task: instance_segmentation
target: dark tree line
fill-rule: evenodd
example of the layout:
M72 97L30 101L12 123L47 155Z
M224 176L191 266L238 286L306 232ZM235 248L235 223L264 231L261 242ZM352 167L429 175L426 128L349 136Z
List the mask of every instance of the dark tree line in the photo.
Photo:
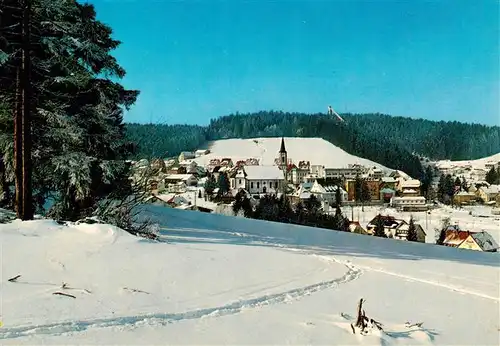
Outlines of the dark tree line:
M477 124L463 123L455 121L434 121L378 114L343 114L344 119L353 126L357 128L368 128L382 138L390 137L395 144L410 151L415 152L433 159L468 160L486 157L500 152L500 127Z
M242 211L245 217L270 221L302 225L349 232L349 220L342 214L339 203L337 203L335 215L324 214L321 209L321 203L313 194L309 199L292 206L289 200L282 195L278 198L276 195L266 195L259 200L255 208L253 208L249 198L242 189L235 197L235 201L233 205L233 211L235 215Z

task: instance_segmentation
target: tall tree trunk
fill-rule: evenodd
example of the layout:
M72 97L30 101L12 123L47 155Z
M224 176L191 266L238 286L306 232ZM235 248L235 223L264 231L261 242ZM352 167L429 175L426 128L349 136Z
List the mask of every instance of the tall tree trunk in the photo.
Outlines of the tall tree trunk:
M30 73L31 69L30 52L30 22L31 0L24 0L23 6L22 51L22 73L21 78L22 100L22 174L23 178L22 183L22 220L32 220L33 216L31 179L32 173L32 159L31 154L32 148L31 125L31 86Z
M21 75L21 70L18 66L16 77L16 86L14 124L14 162L15 184L15 207L17 218L21 219L23 214L23 205L22 201L23 195L22 191L23 187L22 162L22 116L21 81L20 83Z
M0 157L0 187L2 191L2 197L0 201L0 207L4 207L9 206L10 202L11 202L10 197L10 187L7 181L6 173L6 169L3 158Z

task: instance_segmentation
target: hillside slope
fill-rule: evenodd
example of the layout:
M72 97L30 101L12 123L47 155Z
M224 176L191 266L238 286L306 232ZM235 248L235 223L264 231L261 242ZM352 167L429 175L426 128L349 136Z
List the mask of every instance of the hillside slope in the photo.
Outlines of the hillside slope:
M316 138L284 137L285 145L289 159L296 163L303 160L310 161L311 165L323 165L328 168L341 168L346 167L350 164L361 164L368 167L377 167L388 171L388 168L372 161L352 155L348 153L324 139ZM272 165L277 157L281 142L281 137L274 138L229 139L210 142L207 146L211 151L210 154L197 158L196 161L205 165L213 158L230 157L234 159L240 159L255 158L259 159L261 165Z
M480 253L312 228L159 207L149 207L144 213L164 225L163 236L170 243L157 243L136 238L118 229L104 225L59 225L52 221L15 222L0 226L0 242L10 245L2 250L2 327L0 333L1 345L68 344L109 344L150 345L154 344L255 345L283 344L436 345L450 344L498 345L499 303L498 254ZM361 297L366 299L366 315L383 323L383 331L374 329L364 336L353 334L350 325L356 313L356 304ZM421 327L404 325L408 321L412 323L423 322ZM14 283L6 280L17 275L22 275ZM56 291L75 296L53 295Z
M424 119L417 119L379 114L345 114L344 116L351 126L360 129L369 129L381 137L390 137L393 142L405 149L433 159L470 160L485 157L500 152L500 126L490 126L452 121L432 121Z

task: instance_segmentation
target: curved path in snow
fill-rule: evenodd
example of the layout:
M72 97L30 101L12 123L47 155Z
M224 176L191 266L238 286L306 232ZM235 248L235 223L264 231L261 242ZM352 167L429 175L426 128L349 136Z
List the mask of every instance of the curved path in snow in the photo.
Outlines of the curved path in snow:
M54 323L33 325L5 328L0 329L0 339L8 339L38 335L57 335L74 332L81 332L93 328L101 328L123 326L137 326L145 324L150 325L163 325L188 320L198 319L206 317L216 317L236 314L246 310L265 306L292 302L314 293L337 287L340 285L353 281L360 277L363 271L348 263L342 263L349 270L341 277L327 281L325 281L275 294L266 295L251 299L238 301L224 305L215 307L195 310L179 313L158 313L85 320L79 320L63 321Z

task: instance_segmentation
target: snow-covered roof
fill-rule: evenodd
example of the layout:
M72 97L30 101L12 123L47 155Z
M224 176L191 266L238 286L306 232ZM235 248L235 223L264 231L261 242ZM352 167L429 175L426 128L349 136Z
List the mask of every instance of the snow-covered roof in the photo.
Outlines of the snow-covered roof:
M196 161L195 161L192 159L188 159L184 160L180 162L179 161L179 166L184 166L197 165Z
M280 170L278 166L245 166L244 169L247 174L247 180L284 180L284 173Z
M458 196L476 196L472 193L464 191L460 191L460 192L455 195Z
M418 191L414 189L406 189L408 190L404 190L403 193L417 193Z
M299 198L302 199L309 199L311 197L311 193L309 192L302 192L301 194L300 192Z
M499 248L498 244L496 242L491 235L487 232L481 231L483 232L472 233L471 235L478 245L483 251L489 251L494 250Z
M194 177L194 175L190 174L170 174L165 177L166 180L187 180Z
M405 196L401 197L393 197L393 198L395 201L400 200L425 200L425 197L421 196Z
M404 188L416 188L420 187L421 183L420 181L415 179L410 179L412 180L406 180L401 182L401 187Z
M482 190L487 194L496 194L500 193L500 185L491 185L488 187L483 187Z

